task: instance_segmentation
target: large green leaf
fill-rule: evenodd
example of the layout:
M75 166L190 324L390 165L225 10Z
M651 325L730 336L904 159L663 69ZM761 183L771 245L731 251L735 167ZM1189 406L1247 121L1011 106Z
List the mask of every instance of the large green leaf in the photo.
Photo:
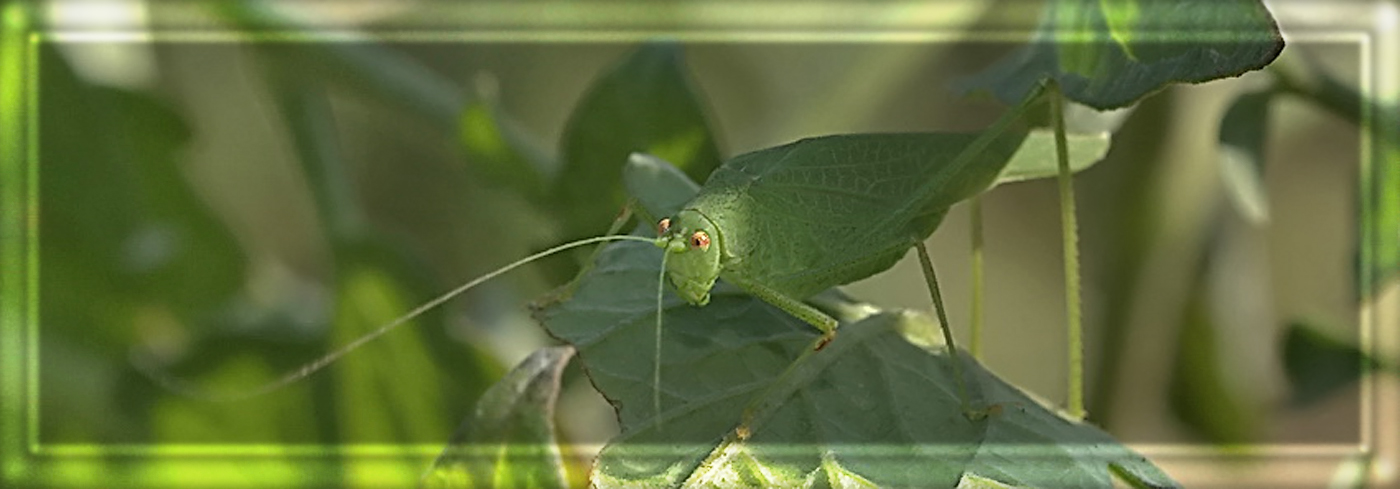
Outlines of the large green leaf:
M515 126L515 122L506 116L494 98L483 96L481 100L469 102L463 109L458 129L458 134L468 167L479 175L496 184L506 186L530 198L537 198L544 192L546 179L553 173L556 164L539 146L527 137L525 131Z
M90 327L105 320L101 315L77 318L115 296L162 303L182 319L194 318L223 303L242 286L244 255L231 233L187 182L178 154L191 137L190 129L169 106L145 94L94 85L78 78L55 50L41 49L43 85L41 91L39 156L44 165L40 191L42 282L46 326L61 327L70 316L85 330L110 335L120 330Z
M909 312L885 311L826 293L817 304L843 320L839 335L825 350L804 356L818 333L810 326L757 299L721 286L706 307L693 307L666 293L661 342L661 412L654 412L651 404L657 280L661 250L646 244L629 242L607 247L569 300L543 308L537 316L552 334L576 346L593 383L618 410L623 434L605 448L596 463L592 481L599 486L806 485L817 480L837 485L950 487L973 475L1010 484L1049 487L1101 487L1109 485L1110 468L1148 487L1174 487L1173 481L1141 457L1093 427L1064 419L964 356L974 403L990 407L988 417L970 421L961 413L948 358L936 342L937 330L930 318ZM747 411L752 414L747 441L735 434Z
M420 483L420 487L435 488L492 487L547 488L563 488L568 486L560 451L554 433L554 404L559 392L561 375L575 351L569 346L541 348L530 355L481 396L477 403L475 413L463 422L458 431Z
M1237 75L1269 65L1285 45L1272 16L1259 0L1187 0L1163 1L1129 0L1055 0L1048 2L1033 41L964 83L967 88L987 89L1006 104L1018 102L1044 78L1056 79L1067 98L1100 109L1125 107L1171 83L1198 83Z
M705 119L703 103L685 68L681 46L669 43L653 43L642 46L594 82L571 114L562 141L563 165L553 187L558 211L563 219L568 238L593 235L605 230L623 204L625 195L620 177L622 167L632 153L643 152L656 155L680 166L693 180L702 181L721 161L714 137Z

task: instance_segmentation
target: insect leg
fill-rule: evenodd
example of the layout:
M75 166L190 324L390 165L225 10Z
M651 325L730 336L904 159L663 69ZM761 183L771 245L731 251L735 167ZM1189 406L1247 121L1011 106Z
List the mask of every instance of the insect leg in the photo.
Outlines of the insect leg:
M965 415L972 419L983 417L971 408L962 370L962 361L955 342L946 313L937 281L936 274L927 250L922 240L917 240L915 244L941 329L949 352L949 357L952 362L954 376L962 409Z
M822 336L814 346L814 350L819 350L825 347L835 337L838 321L825 313L799 300L782 293L758 282L741 278L724 276L724 278L764 301L769 303L810 324L822 332Z

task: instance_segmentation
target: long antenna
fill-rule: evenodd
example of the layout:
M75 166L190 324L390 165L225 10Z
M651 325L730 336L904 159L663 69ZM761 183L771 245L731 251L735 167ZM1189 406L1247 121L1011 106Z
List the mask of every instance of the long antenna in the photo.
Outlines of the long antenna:
M662 345L663 319L663 307L664 285L666 274L666 263L670 251L663 250L661 265L658 281L656 305L654 359L653 384L653 407L657 422L658 431L661 431L661 405L660 400Z
M655 240L629 235L609 235L593 237L559 245L531 255L511 263L451 290L427 302L330 353L274 380L251 390L236 392L213 392L167 373L140 350L134 349L130 357L132 364L162 387L189 397L207 400L213 402L230 402L260 396L287 386L318 371L354 350L474 287L535 260L573 248L601 242L627 240L651 243Z

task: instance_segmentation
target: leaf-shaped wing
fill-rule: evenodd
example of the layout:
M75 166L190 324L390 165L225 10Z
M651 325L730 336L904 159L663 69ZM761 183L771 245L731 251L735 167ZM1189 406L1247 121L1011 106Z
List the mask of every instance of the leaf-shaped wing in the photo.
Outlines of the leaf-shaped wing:
M988 188L1026 136L1023 130L1006 130L999 133L957 133L851 134L807 139L738 156L719 168L688 207L700 210L719 226L727 259L725 272L761 282L794 297L806 297L827 288L864 278L889 268L915 241L929 237L949 207Z

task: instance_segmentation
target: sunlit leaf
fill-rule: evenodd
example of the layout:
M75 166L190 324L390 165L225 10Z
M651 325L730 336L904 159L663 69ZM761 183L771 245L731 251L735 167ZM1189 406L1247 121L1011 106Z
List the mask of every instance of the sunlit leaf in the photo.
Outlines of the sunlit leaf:
M442 326L444 320L440 311L429 311L338 362L330 373L335 376L337 403L354 408L340 410L338 432L344 442L369 443L414 443L439 442L447 438L458 415L453 414L476 399L501 373L494 360L484 352L470 345L452 340ZM347 256L337 275L335 316L333 320L331 346L344 345L392 321L430 298L421 286L416 286L396 253L389 247L366 246Z
M491 100L469 102L462 112L459 127L459 139L464 150L467 165L484 178L499 185L504 185L528 197L539 197L546 188L546 179L554 171L554 162L532 142L520 139L521 130L507 128L513 121L504 117L499 107Z
M559 393L561 373L575 351L569 347L549 347L535 351L483 394L477 403L475 413L464 421L458 431L420 483L420 487L435 488L502 487L523 488L563 488L568 486L560 451L554 433L554 403Z
M1028 180L1054 177L1058 175L1058 162L1056 154L1056 145L1053 131L1042 129L1030 131L1020 147L998 176L994 184L998 185ZM1071 173L1076 173L1087 169L1104 158L1112 142L1109 133L1085 134L1071 134L1066 135Z
M1006 104L1018 102L1045 77L1057 80L1067 98L1101 110L1127 106L1171 83L1197 83L1238 75L1268 65L1283 49L1283 40L1271 15L1259 0L1194 0L1163 2L1132 0L1055 0L1048 2L1034 39L985 71L963 82L966 89L987 89Z

